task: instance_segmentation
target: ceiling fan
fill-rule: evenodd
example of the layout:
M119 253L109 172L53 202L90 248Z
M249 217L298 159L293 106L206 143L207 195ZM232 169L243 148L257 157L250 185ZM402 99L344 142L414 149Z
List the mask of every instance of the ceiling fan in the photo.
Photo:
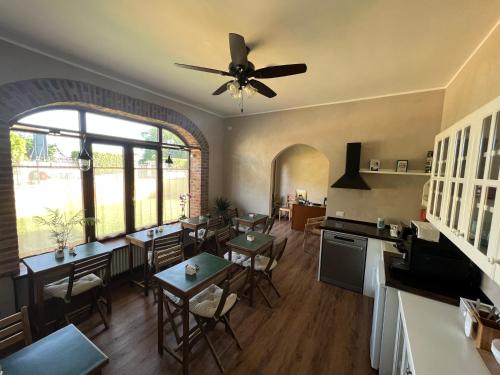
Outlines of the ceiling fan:
M229 44L231 59L227 72L220 70L190 65L175 63L178 67L233 77L230 81L226 82L213 92L212 95L219 95L228 90L233 98L239 99L243 100L243 91L247 96L251 96L256 92L269 98L275 97L277 94L273 90L263 83L253 78L265 79L281 77L304 73L307 69L306 64L293 64L264 67L256 70L253 63L248 60L248 54L251 50L246 44L243 36L235 33L229 33Z

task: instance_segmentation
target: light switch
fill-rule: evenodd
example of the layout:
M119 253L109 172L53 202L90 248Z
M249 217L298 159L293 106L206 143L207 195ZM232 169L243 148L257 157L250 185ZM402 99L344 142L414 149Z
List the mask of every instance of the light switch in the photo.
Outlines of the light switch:
M336 212L335 216L338 217L344 218L343 217L345 216L345 212L343 211L336 211Z

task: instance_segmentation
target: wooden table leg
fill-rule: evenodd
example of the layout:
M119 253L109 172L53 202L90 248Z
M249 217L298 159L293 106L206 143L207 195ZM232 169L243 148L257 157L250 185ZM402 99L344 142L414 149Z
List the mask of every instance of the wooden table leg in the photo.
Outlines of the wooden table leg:
M163 353L164 332L163 319L163 312L164 304L163 306L164 300L162 290L160 283L158 283L157 291L158 299L157 307L158 327L158 351L161 356Z
M144 246L144 248L142 248L144 255L144 263L143 267L144 281L144 293L146 297L148 296L149 284L148 270L149 266L148 257L148 251L147 246Z
M197 255L198 249L198 226L196 226L194 231L195 237L194 245L193 252L194 250L194 255Z
M254 288L255 284L254 277L255 257L255 255L252 255L251 258L250 278L250 294L249 299L251 308L252 307L254 307Z
M34 277L34 285L36 296L37 316L39 331L40 338L44 337L46 332L45 328L44 299L43 288L43 284L38 277Z
M189 333L189 298L184 298L183 301L182 313L183 335L182 339L183 341L182 349L183 367L183 374L187 375L189 372L189 356L190 352Z
M133 284L132 279L133 281L133 251L132 244L129 243L128 247L129 255L129 283L131 287Z

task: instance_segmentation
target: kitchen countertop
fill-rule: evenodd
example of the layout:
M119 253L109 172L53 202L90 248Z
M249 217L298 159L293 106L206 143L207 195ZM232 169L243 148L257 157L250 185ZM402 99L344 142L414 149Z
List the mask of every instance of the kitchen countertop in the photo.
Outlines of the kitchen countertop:
M410 358L416 374L436 375L447 374L472 374L477 375L490 373L480 354L476 349L472 341L465 337L463 329L463 323L460 318L458 308L453 306L404 292L399 292L400 309L409 349Z
M390 236L390 230L387 224L384 229L378 229L375 223L352 220L330 217L328 217L324 224L320 226L321 229L357 235L386 241L397 242L401 239Z
M401 254L384 251L383 256L384 260L385 276L386 280L385 285L403 291L429 298L449 304L458 306L460 297L465 297L475 300L479 298L486 303L490 302L480 289L466 290L462 288L438 284L430 280L426 280L407 274L403 271L391 269L390 265L394 259L402 259Z

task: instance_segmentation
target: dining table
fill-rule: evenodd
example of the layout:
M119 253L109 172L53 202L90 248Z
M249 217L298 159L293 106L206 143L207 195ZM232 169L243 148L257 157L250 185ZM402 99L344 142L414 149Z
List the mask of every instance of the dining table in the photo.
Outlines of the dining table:
M101 243L96 241L83 244L74 247L74 252L70 253L68 249L64 249L64 257L56 258L53 251L21 259L26 266L28 271L29 298L30 314L34 321L40 337L45 334L44 294L44 286L49 283L69 276L70 268L71 264L81 261L87 260L99 255L112 251L112 249ZM33 315L33 309L37 311Z
M268 215L255 213L246 213L235 218L236 222L236 229L239 230L239 225L244 225L248 227L251 231L254 231L256 226L260 224L265 224L268 218Z
M209 219L209 217L205 215L198 216L180 219L180 221L182 228L187 229L194 231L195 238L193 248L194 246L194 254L198 254L198 248L199 236L198 238L199 229L207 227Z
M249 300L250 306L254 307L254 299L255 279L254 274L255 262L255 258L268 250L272 249L274 237L260 232L253 231L249 231L229 240L226 244L228 248L228 258L230 262L232 259L232 252L234 251L247 256L250 258L250 277Z
M157 315L158 323L158 351L161 356L165 351L171 355L182 364L183 374L189 374L190 346L189 307L189 302L191 298L212 284L218 284L228 278L229 271L233 264L223 258L204 252L191 258L174 266L157 273L153 276L157 284L157 295L161 296L165 290L180 298L182 309L182 336L181 341L182 355L181 357L164 342L164 326L165 322L163 316L165 299L160 297L157 305L158 311ZM197 272L192 275L186 274L186 265L194 265L198 266Z
M178 223L170 224L150 229L145 229L126 235L126 239L129 245L129 268L130 282L142 288L143 288L145 296L148 296L149 286L149 280L150 276L148 270L149 265L148 258L148 251L150 250L155 239L162 238L171 234L183 232L182 226ZM132 246L139 248L143 257L143 281L135 281L132 276L133 272L133 255Z
M100 374L104 366L109 362L109 358L79 330L72 324L70 324L0 360L1 371L5 375L75 375Z

